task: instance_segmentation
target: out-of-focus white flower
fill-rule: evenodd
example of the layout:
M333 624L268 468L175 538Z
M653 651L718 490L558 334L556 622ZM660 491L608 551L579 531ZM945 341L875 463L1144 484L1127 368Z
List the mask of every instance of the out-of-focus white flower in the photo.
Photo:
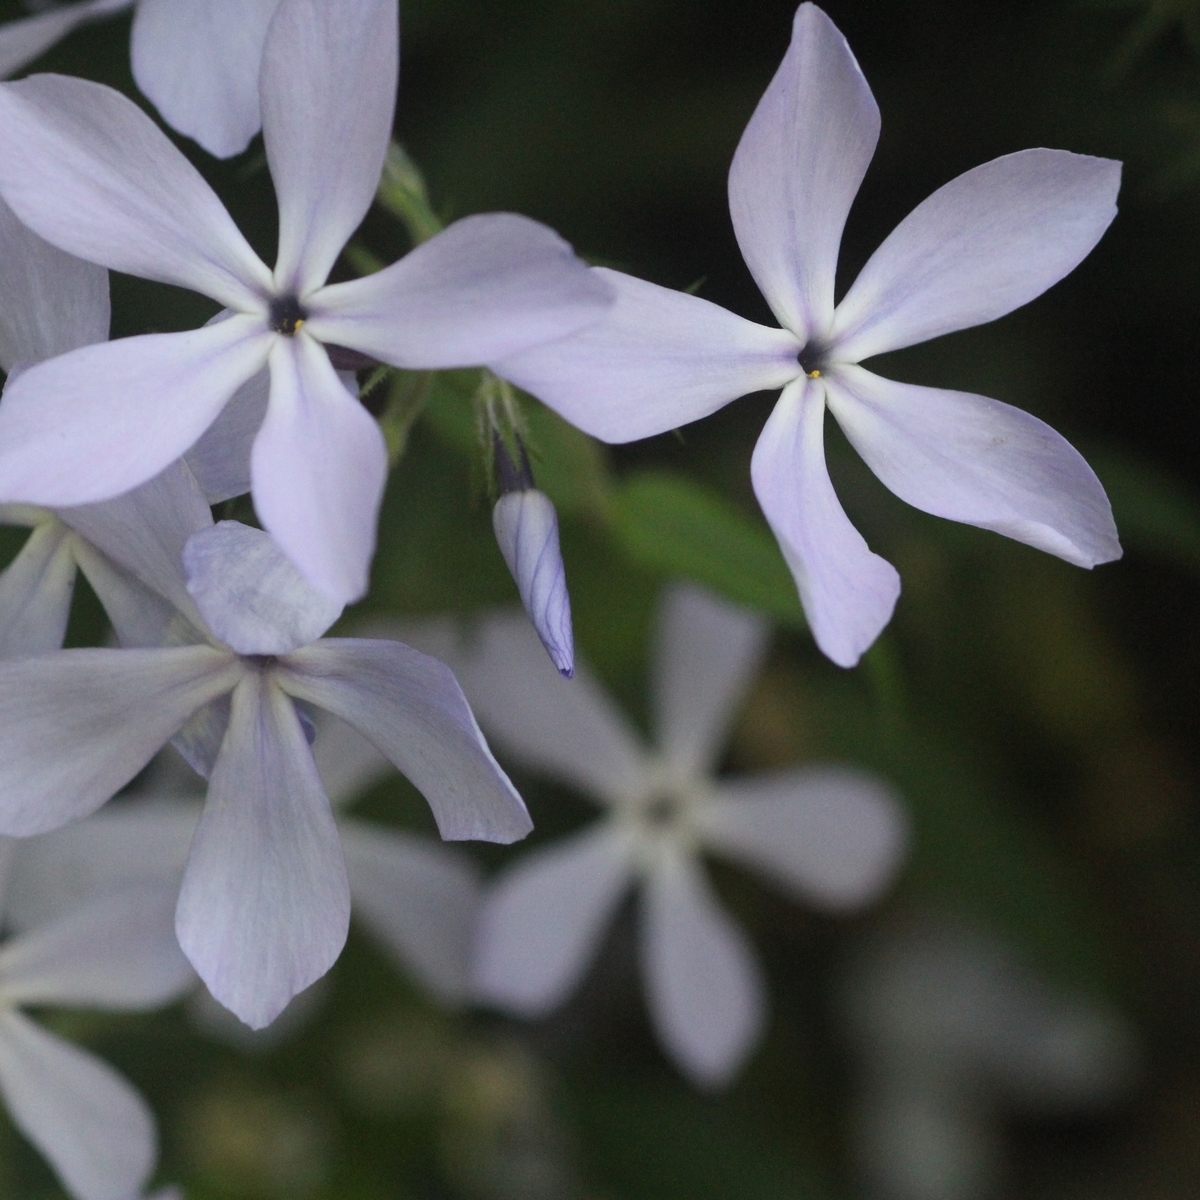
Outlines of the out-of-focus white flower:
M1003 1175L1002 1119L1007 1112L1052 1118L1098 1111L1121 1095L1133 1077L1137 1057L1131 1032L1118 1015L1103 1005L1063 994L1039 980L1001 943L972 929L943 919L927 919L875 934L853 957L841 989L842 1020L854 1059L858 1089L852 1134L858 1168L874 1200L984 1200L996 1191Z
M822 430L827 406L870 468L896 495L929 513L989 528L1086 567L1120 557L1120 548L1105 491L1080 455L1047 425L1018 409L980 396L891 382L857 365L866 358L995 319L1035 298L1073 269L1095 245L1115 215L1120 163L1061 151L1033 149L999 158L958 176L919 205L881 245L835 309L835 268L844 223L878 140L880 113L846 41L822 11L808 2L797 10L790 48L743 134L728 177L731 216L745 260L782 328L759 327L701 299L597 267L618 301L603 322L494 365L493 370L533 393L585 431L611 443L647 437L706 416L738 396L761 390L785 389L753 452L753 487L790 567L817 644L837 664L852 666L889 620L900 589L896 570L871 552L840 506L826 469Z
M708 850L753 868L796 895L830 911L849 911L873 900L892 878L905 846L905 820L892 792L874 776L841 767L810 767L726 780L712 775L737 705L761 658L769 631L761 621L690 586L670 589L663 602L656 644L654 698L658 748L649 752L584 668L571 683L554 672L522 615L486 618L456 667L480 720L496 744L520 762L579 789L604 808L603 820L564 841L533 851L502 872L485 896L480 922L476 982L481 998L520 1015L540 1016L563 1002L581 978L616 907L632 885L641 884L641 964L654 1026L667 1052L693 1081L711 1087L730 1080L758 1039L766 1013L759 967L747 938L721 907L705 879L699 856Z
M383 271L349 282L326 284L332 266L373 202L391 134L398 66L397 0L280 0L266 33L260 81L265 148L279 202L280 238L274 272L259 259L201 176L137 105L108 87L62 76L42 75L0 85L0 192L19 218L53 244L90 262L202 292L228 309L226 317L196 331L139 336L80 348L29 369L8 384L0 414L0 501L58 507L106 500L142 483L185 454L215 422L237 389L269 366L271 396L251 454L257 516L313 586L342 604L364 593L387 466L379 425L339 381L326 347L346 348L398 367L428 368L479 365L568 333L599 318L611 303L611 292L549 228L511 213L464 217Z

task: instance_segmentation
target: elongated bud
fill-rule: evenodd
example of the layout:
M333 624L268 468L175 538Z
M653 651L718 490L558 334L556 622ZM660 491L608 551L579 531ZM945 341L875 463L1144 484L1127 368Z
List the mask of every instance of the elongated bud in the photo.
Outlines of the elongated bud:
M549 497L533 486L532 474L522 446L520 465L515 464L502 440L497 436L494 442L497 483L502 493L493 510L493 525L498 544L518 588L525 610L553 662L563 676L570 678L574 672L573 638L569 600L559 543L557 514Z

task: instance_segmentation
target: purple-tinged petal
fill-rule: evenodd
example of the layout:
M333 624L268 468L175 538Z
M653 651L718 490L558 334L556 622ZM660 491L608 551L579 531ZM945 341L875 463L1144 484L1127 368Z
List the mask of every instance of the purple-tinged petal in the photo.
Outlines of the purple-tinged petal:
M713 801L697 810L695 818L706 846L765 874L805 898L831 910L851 910L872 902L892 880L907 848L907 820L897 797L881 780L866 773L845 768L823 767L784 770L721 783Z
M643 793L649 782L650 767L636 733L584 665L579 663L576 676L569 681L561 677L546 656L533 629L521 611L506 611L486 616L456 664L463 687L485 729L501 750L518 762L574 786L593 799L612 802Z
M138 0L132 26L131 55L133 75L138 85L170 126L193 139L214 156L225 159L243 151L261 126L258 85L265 35L278 0Z
M740 702L765 653L770 632L768 624L760 616L737 607L696 586L682 583L666 591L661 602L654 652L654 680L655 722L661 754L681 778L688 779L708 774L715 768Z
M10 565L0 575L0 659L11 659L46 653L60 648L66 631L76 574L73 539L68 528L51 515L35 526L27 542Z
M752 116L735 153L729 176L730 211L740 248L755 279L779 321L803 342L824 336L833 317L835 270L844 223L874 152L880 129L879 111L867 83L844 37L820 9L808 2L796 12L791 43L781 65Z
M495 361L496 372L531 393L583 431L610 443L622 443L655 435L705 417L743 394L782 387L802 372L796 358L803 345L789 332L753 324L707 301L603 268L594 268L593 275L609 284L617 298L611 310L599 321L570 336Z
M168 1004L189 989L195 978L174 934L174 912L179 886L173 881L165 884L128 886L90 896L82 906L45 925L5 942L0 949L0 996L8 1004L139 1010Z
M59 75L40 75L0 86L0 193L24 223L62 250L114 270L199 291L226 305L243 311L265 313L272 282L269 271L246 242L215 193L168 138L135 103L105 85Z
M730 1082L761 1036L766 1018L766 990L754 952L745 934L722 909L694 858L666 842L659 860L644 884L640 954L650 1014L662 1046L679 1067L698 1086L714 1088Z
M366 592L387 468L387 449L378 425L338 378L321 346L301 331L292 339L279 338L271 354L271 391L267 415L252 449L253 500L260 520L311 585L343 605Z
M265 363L272 337L255 317L235 317L219 325L188 332L140 336L82 348L27 369L6 385L0 411L0 497L56 507L86 504L110 498L144 483L182 455L201 435L236 389Z
M241 669L234 658L210 646L151 650L76 649L24 660L0 662L0 831L20 837L48 831L93 811L129 782L195 710L233 686Z
M498 544L517 586L526 612L555 667L568 679L574 672L574 649L569 597L559 542L557 516L552 500L536 488L506 493L500 497L493 510L493 527Z
M444 663L396 642L356 639L326 639L282 657L278 681L292 695L333 713L367 737L427 798L442 837L448 840L479 839L507 844L525 836L533 826L521 799L491 754L454 675Z
M234 691L228 730L209 783L208 798L194 838L179 898L176 926L180 944L214 997L254 1029L266 1027L297 993L325 974L341 952L348 931L350 897L340 839L294 706L267 673L248 673Z
M303 297L323 283L341 250L370 208L379 182L392 130L398 73L399 36L397 0L282 0L271 22L264 47L260 87L264 141L280 209L279 250L275 273L278 290Z
M461 1004L468 998L471 945L479 901L479 873L472 860L460 851L437 842L370 823L343 818L339 821L355 917L362 921L398 963L444 1004Z
M826 468L823 443L824 389L819 382L803 379L785 390L756 445L751 467L754 490L796 582L803 607L817 645L835 664L852 667L889 621L899 594L899 577L892 566L871 551L847 517L836 496Z
M266 417L270 388L270 371L265 369L258 372L237 390L211 425L186 454L185 459L210 506L251 491L251 456L253 442Z
M828 406L852 444L883 483L902 499L926 512L995 531L1086 568L1120 558L1122 552L1107 496L1091 468L1074 448L1048 425L1022 410L982 396L898 383L853 366L836 368L827 378Z
M968 171L936 191L903 220L870 259L838 307L830 340L832 361L852 362L993 320L1032 300L1075 268L1095 246L1115 216L1121 169L1120 162L1048 149L1030 149L1001 157Z
M602 934L634 879L636 856L629 828L606 822L530 853L502 873L486 892L477 927L474 987L479 999L523 1016L540 1016L559 1006L577 986L600 945Z
M5 298L0 310L0 366L9 373L18 362L27 366L91 343L103 342L108 338L110 313L107 270L54 248L18 220L10 208L0 199L0 294Z
M280 655L317 640L339 617L343 606L311 588L267 532L232 521L223 521L190 537L182 553L188 589L199 607L208 628L224 643L242 655Z
M13 1122L48 1160L69 1192L79 1200L121 1200L139 1195L151 1173L156 1155L156 1136L153 1118L144 1100L123 1077L98 1058L53 1035L15 1011L0 1011L0 1092Z
M574 256L570 246L549 228L518 214L496 213L471 216L457 221L394 264L374 274L323 288L310 299L308 330L324 342L343 345L404 368L448 368L491 363L528 348L567 335L598 320L612 304L611 288Z
M201 642L205 636L181 617L173 604L142 583L127 570L115 564L81 537L73 539L73 551L76 562L99 599L111 623L119 644L125 648L146 648Z
M52 46L82 24L132 7L136 0L88 0L82 3L65 4L23 19L10 21L0 27L0 78L8 77L39 57Z
M230 711L230 698L227 693L198 709L171 740L171 745L181 756L190 768L203 778L208 780L214 766L227 729Z
M312 748L319 775L334 810L347 806L376 784L393 773L395 768L367 739L351 726L328 713L318 713L315 721L316 733Z

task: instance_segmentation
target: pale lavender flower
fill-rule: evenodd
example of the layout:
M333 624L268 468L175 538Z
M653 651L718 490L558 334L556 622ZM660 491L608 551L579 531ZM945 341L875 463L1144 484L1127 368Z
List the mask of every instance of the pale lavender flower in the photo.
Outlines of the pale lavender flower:
M755 869L791 893L829 911L848 911L874 900L892 877L906 845L903 813L890 791L875 777L848 768L811 766L734 779L714 779L713 770L739 701L765 650L767 630L759 620L691 587L678 587L664 599L656 644L654 698L658 748L648 751L584 668L569 684L551 668L523 617L504 615L486 619L456 667L488 735L517 761L576 787L603 807L604 819L570 838L533 851L502 872L485 896L479 927L476 981L480 998L519 1015L540 1016L562 1003L580 981L621 899L636 884L640 889L640 960L652 1020L666 1052L697 1084L715 1086L728 1082L754 1047L765 1019L765 986L749 940L722 908L706 880L699 856L709 851Z
M65 1187L78 1200L127 1200L141 1193L157 1158L154 1119L140 1095L106 1063L41 1028L19 1010L26 1005L134 1011L157 1007L177 999L191 984L194 977L176 942L172 922L174 891L166 886L125 886L92 895L87 902L6 940L0 947L0 1094L15 1125L48 1160ZM3 847L5 854L21 852L10 843Z
M138 564L149 582L179 610L164 648L73 650L0 664L0 831L21 836L47 831L95 810L132 778L167 740L182 730L189 761L210 771L207 803L193 839L178 905L177 929L181 945L214 996L254 1028L269 1023L293 995L324 973L340 953L348 926L350 895L341 841L309 747L301 703L329 711L360 731L425 794L444 838L513 841L531 828L523 803L492 757L454 677L445 664L393 641L321 638L342 607L309 587L265 532L226 521L191 534L182 553L187 572L168 554Z
M609 285L589 273L554 232L521 216L492 214L464 218L377 274L344 283L324 283L339 253L371 205L390 138L397 76L398 44L396 0L281 0L267 30L260 81L265 147L280 205L279 252L273 273L254 253L207 184L141 109L109 87L48 74L0 85L0 191L21 220L56 246L109 268L202 291L230 310L226 318L194 331L140 336L79 349L27 370L9 384L0 411L0 500L60 507L100 501L139 485L187 452L216 420L235 390L269 365L270 400L251 455L254 501L260 518L312 585L342 603L364 592L386 470L386 451L378 425L339 382L325 346L344 347L399 367L434 368L479 364L569 333L598 318L611 302Z
M760 327L701 299L602 268L595 271L616 289L617 303L604 321L573 336L492 365L497 373L526 388L585 431L611 443L647 437L705 416L737 397L757 390L785 389L753 452L754 489L796 581L814 638L835 663L852 666L888 622L900 589L894 567L871 552L842 509L826 471L822 429L827 406L869 467L896 495L927 512L988 528L1087 567L1119 557L1120 549L1105 492L1079 453L1044 423L1018 409L980 396L891 382L856 365L865 358L998 318L1036 297L1074 268L1095 245L1115 215L1119 162L1037 148L999 158L958 176L919 205L880 246L836 308L833 281L843 225L877 142L880 114L845 39L820 9L805 3L797 11L790 48L743 134L729 173L729 197L734 228L747 265L783 328Z

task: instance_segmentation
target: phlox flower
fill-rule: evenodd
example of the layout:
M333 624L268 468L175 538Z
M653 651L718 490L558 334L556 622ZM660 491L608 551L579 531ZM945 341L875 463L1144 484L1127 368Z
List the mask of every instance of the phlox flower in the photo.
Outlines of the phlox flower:
M898 496L926 512L991 529L1086 567L1120 557L1120 549L1105 492L1081 456L1046 424L1011 406L976 395L892 382L858 365L864 359L997 318L1033 299L1073 269L1095 245L1115 215L1119 162L1038 148L1001 157L960 175L921 203L881 245L835 307L835 269L844 222L877 143L880 113L846 41L822 11L808 2L796 12L791 46L744 132L730 168L729 197L734 229L746 263L782 328L760 327L701 299L598 267L618 298L605 321L559 341L492 365L498 373L531 392L585 431L610 443L648 437L700 418L747 392L784 389L754 451L751 468L754 491L791 569L814 637L824 653L840 665L852 666L889 620L900 590L896 570L869 549L840 506L826 469L822 429L827 408L871 469Z
M192 842L176 913L179 942L214 996L254 1028L268 1024L293 995L327 971L345 942L351 900L341 841L306 738L307 704L335 714L362 733L425 794L443 837L512 841L531 828L524 805L494 760L448 667L397 642L321 638L342 607L310 587L265 532L227 521L215 526L193 480L197 500L175 505L176 528L160 519L158 537L135 544L142 560L123 563L178 609L162 648L67 650L0 665L0 831L25 836L50 830L93 811L133 778L170 737L209 778L207 802ZM162 478L183 485L191 476L182 464ZM186 531L182 559L169 551Z
M338 379L325 347L343 347L396 366L425 369L480 364L569 333L598 318L611 302L608 285L591 274L552 230L514 214L486 214L459 220L393 265L365 278L327 285L334 262L372 203L391 133L398 66L397 0L281 0L267 30L259 81L265 150L279 202L279 247L273 272L256 256L208 185L137 105L104 85L41 74L0 86L0 192L19 218L53 245L109 268L203 292L228 310L224 318L195 331L134 337L78 349L29 369L8 383L0 413L0 501L60 507L101 501L140 485L186 453L219 416L235 391L267 366L271 397L253 445L251 469L255 508L263 523L313 586L343 604L364 592L386 471L386 450L378 425Z
M697 1083L711 1087L728 1081L754 1047L765 1021L765 990L750 942L713 895L700 863L707 851L743 864L822 909L845 912L872 901L892 877L905 845L905 824L899 804L879 779L841 767L798 768L742 778L714 778L713 771L739 701L765 650L767 630L758 619L689 586L671 590L663 601L654 662L654 709L659 745L648 750L584 668L571 683L556 674L522 617L501 615L486 619L456 667L488 736L515 761L577 788L602 807L603 819L574 836L530 852L503 871L486 892L480 918L475 979L480 999L522 1016L540 1016L564 1002L583 975L620 901L635 884L640 892L640 963L653 1025L668 1055Z

